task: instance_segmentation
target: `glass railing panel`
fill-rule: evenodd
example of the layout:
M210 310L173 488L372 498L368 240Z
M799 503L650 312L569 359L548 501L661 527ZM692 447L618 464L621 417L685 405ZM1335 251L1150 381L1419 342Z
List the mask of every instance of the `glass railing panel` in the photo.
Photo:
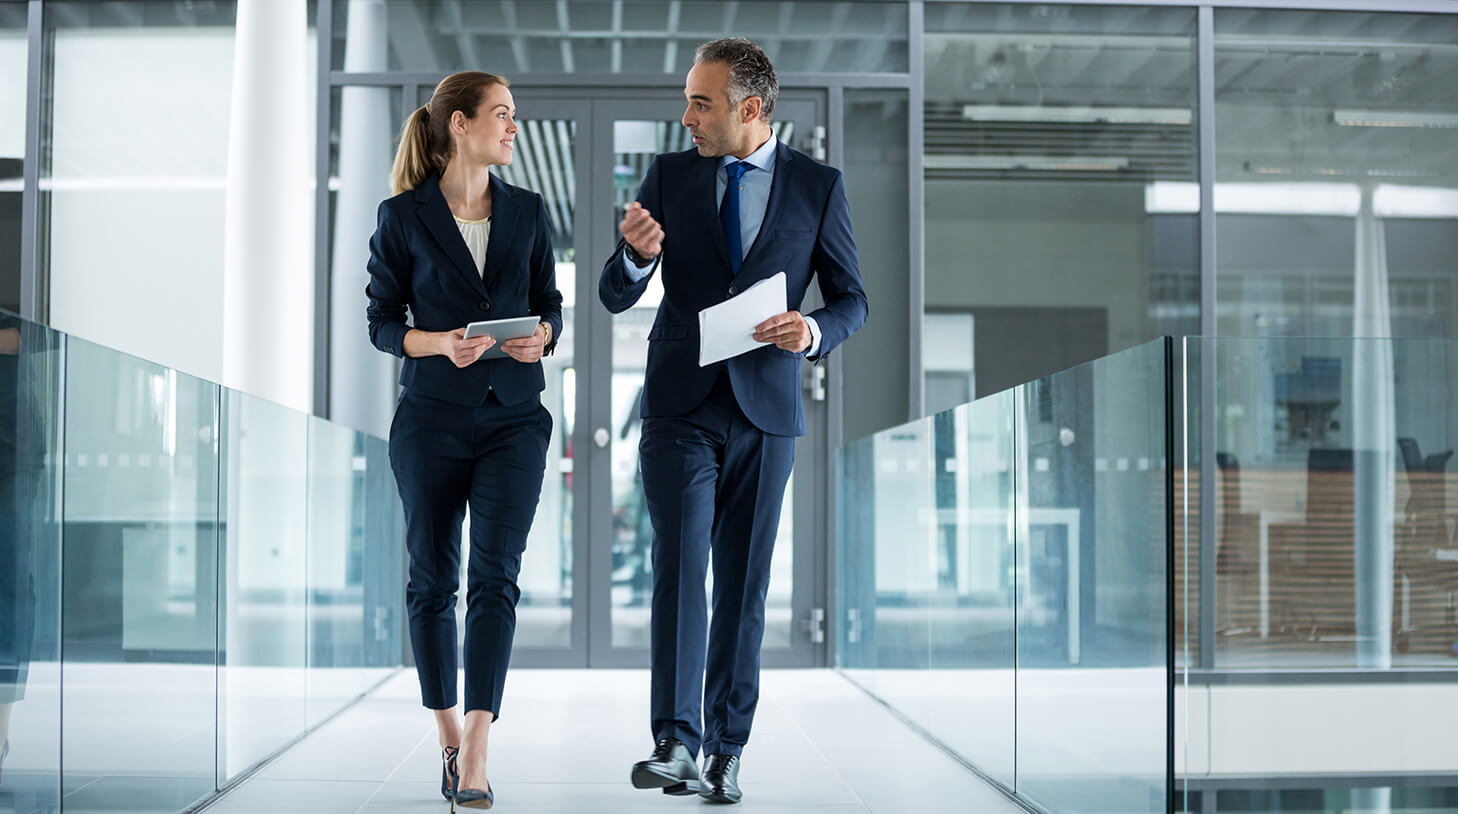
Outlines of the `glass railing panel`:
M218 753L220 781L226 783L300 734L306 729L306 613L305 609L308 472L308 416L261 399L225 389L223 396L223 488L225 525L221 590L222 602L218 713Z
M64 337L41 326L0 313L0 814L59 810L61 782L60 724L61 720L61 524L60 519Z
M1017 603L1017 792L1052 812L1164 812L1169 793L1169 767L1168 530L1167 341L1160 340L1045 377L1016 389L1017 439L1013 465L1018 486Z
M308 425L308 508L307 595L308 643L308 726L316 726L378 683L400 664L403 564L400 555L402 521L384 441L311 416Z
M847 519L861 539L850 547L859 570L855 578L859 613L849 621L859 639L860 657L870 671L871 688L895 709L917 693L916 685L932 663L932 584L927 559L933 551L936 511L930 456L932 445L932 420L926 418L868 438L852 464L864 467L860 474L866 478Z
M1014 393L1007 391L934 415L931 466L935 499L934 550L926 562L935 579L931 602L931 649L928 676L921 693L906 700L912 718L985 773L1011 788L1015 783L1015 604L1016 580L1013 448L1015 404Z
M1296 800L1300 787L1323 789L1329 810L1437 810L1453 793L1458 744L1452 737L1458 673L1458 494L1452 457L1458 446L1458 342L1443 339L1273 338L1188 338L1183 360L1190 396L1188 480L1211 479L1208 495L1195 490L1187 508L1190 553L1181 583L1211 592L1202 606L1189 603L1190 713L1180 746L1192 757L1186 770L1191 779L1218 778L1221 809L1248 810L1252 800ZM1214 453L1212 461L1197 454L1201 442ZM1336 778L1330 783L1312 783L1312 774Z
M214 743L217 586L218 386L96 344L70 338L66 362L63 585L63 639L65 808L69 811L111 811L124 799L133 810L167 812L185 809L215 790Z
M876 691L875 614L876 603L875 554L875 486L876 470L874 437L866 437L847 442L836 453L836 467L834 579L835 622L831 628L836 638L834 650L837 668L871 693Z

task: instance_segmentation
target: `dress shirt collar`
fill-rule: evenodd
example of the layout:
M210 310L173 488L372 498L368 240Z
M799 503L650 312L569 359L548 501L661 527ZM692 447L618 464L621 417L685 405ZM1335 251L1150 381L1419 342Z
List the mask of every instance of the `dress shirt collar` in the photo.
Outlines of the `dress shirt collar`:
M743 160L758 169L763 170L772 169L778 145L778 140L773 134L761 146ZM729 164L742 160L730 154L722 157L720 167L725 167Z

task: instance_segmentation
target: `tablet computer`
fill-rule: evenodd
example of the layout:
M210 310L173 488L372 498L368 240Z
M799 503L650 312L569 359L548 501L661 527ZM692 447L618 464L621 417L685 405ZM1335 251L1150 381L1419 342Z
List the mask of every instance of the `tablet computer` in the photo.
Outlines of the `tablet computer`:
M501 347L506 340L531 337L540 321L538 316L530 315L529 316L474 322L467 325L465 329L465 338L473 338L483 336L490 336L497 340L495 344L482 355L481 359L485 359L508 356Z

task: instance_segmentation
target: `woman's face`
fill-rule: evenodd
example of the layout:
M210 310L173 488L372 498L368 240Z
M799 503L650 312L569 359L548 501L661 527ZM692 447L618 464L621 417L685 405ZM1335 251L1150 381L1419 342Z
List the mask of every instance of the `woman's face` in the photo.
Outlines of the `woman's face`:
M474 118L466 119L463 114L453 117L452 129L456 144L457 155L472 164L507 165L512 163L515 136L519 129L515 119L516 111L513 98L508 88L494 83L485 89L481 103Z

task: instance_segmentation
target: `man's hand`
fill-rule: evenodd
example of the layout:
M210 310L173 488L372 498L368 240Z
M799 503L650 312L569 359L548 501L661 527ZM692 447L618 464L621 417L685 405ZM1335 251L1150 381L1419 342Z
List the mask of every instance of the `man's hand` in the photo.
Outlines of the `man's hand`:
M648 258L656 258L661 251L664 232L662 227L640 203L634 201L627 209L619 227L621 233L629 245L638 255Z
M812 338L809 328L799 311L791 311L770 318L757 326L753 338L760 342L771 342L782 349L797 353L803 352L811 346Z
M544 351L546 329L544 325L539 323L535 332L531 337L507 340L502 346L502 350L512 358L519 362L526 363L535 363L541 359Z
M469 339L464 338L465 328L437 334L440 354L449 357L458 368L464 368L474 363L488 350L495 345L495 338L487 336L480 336Z

